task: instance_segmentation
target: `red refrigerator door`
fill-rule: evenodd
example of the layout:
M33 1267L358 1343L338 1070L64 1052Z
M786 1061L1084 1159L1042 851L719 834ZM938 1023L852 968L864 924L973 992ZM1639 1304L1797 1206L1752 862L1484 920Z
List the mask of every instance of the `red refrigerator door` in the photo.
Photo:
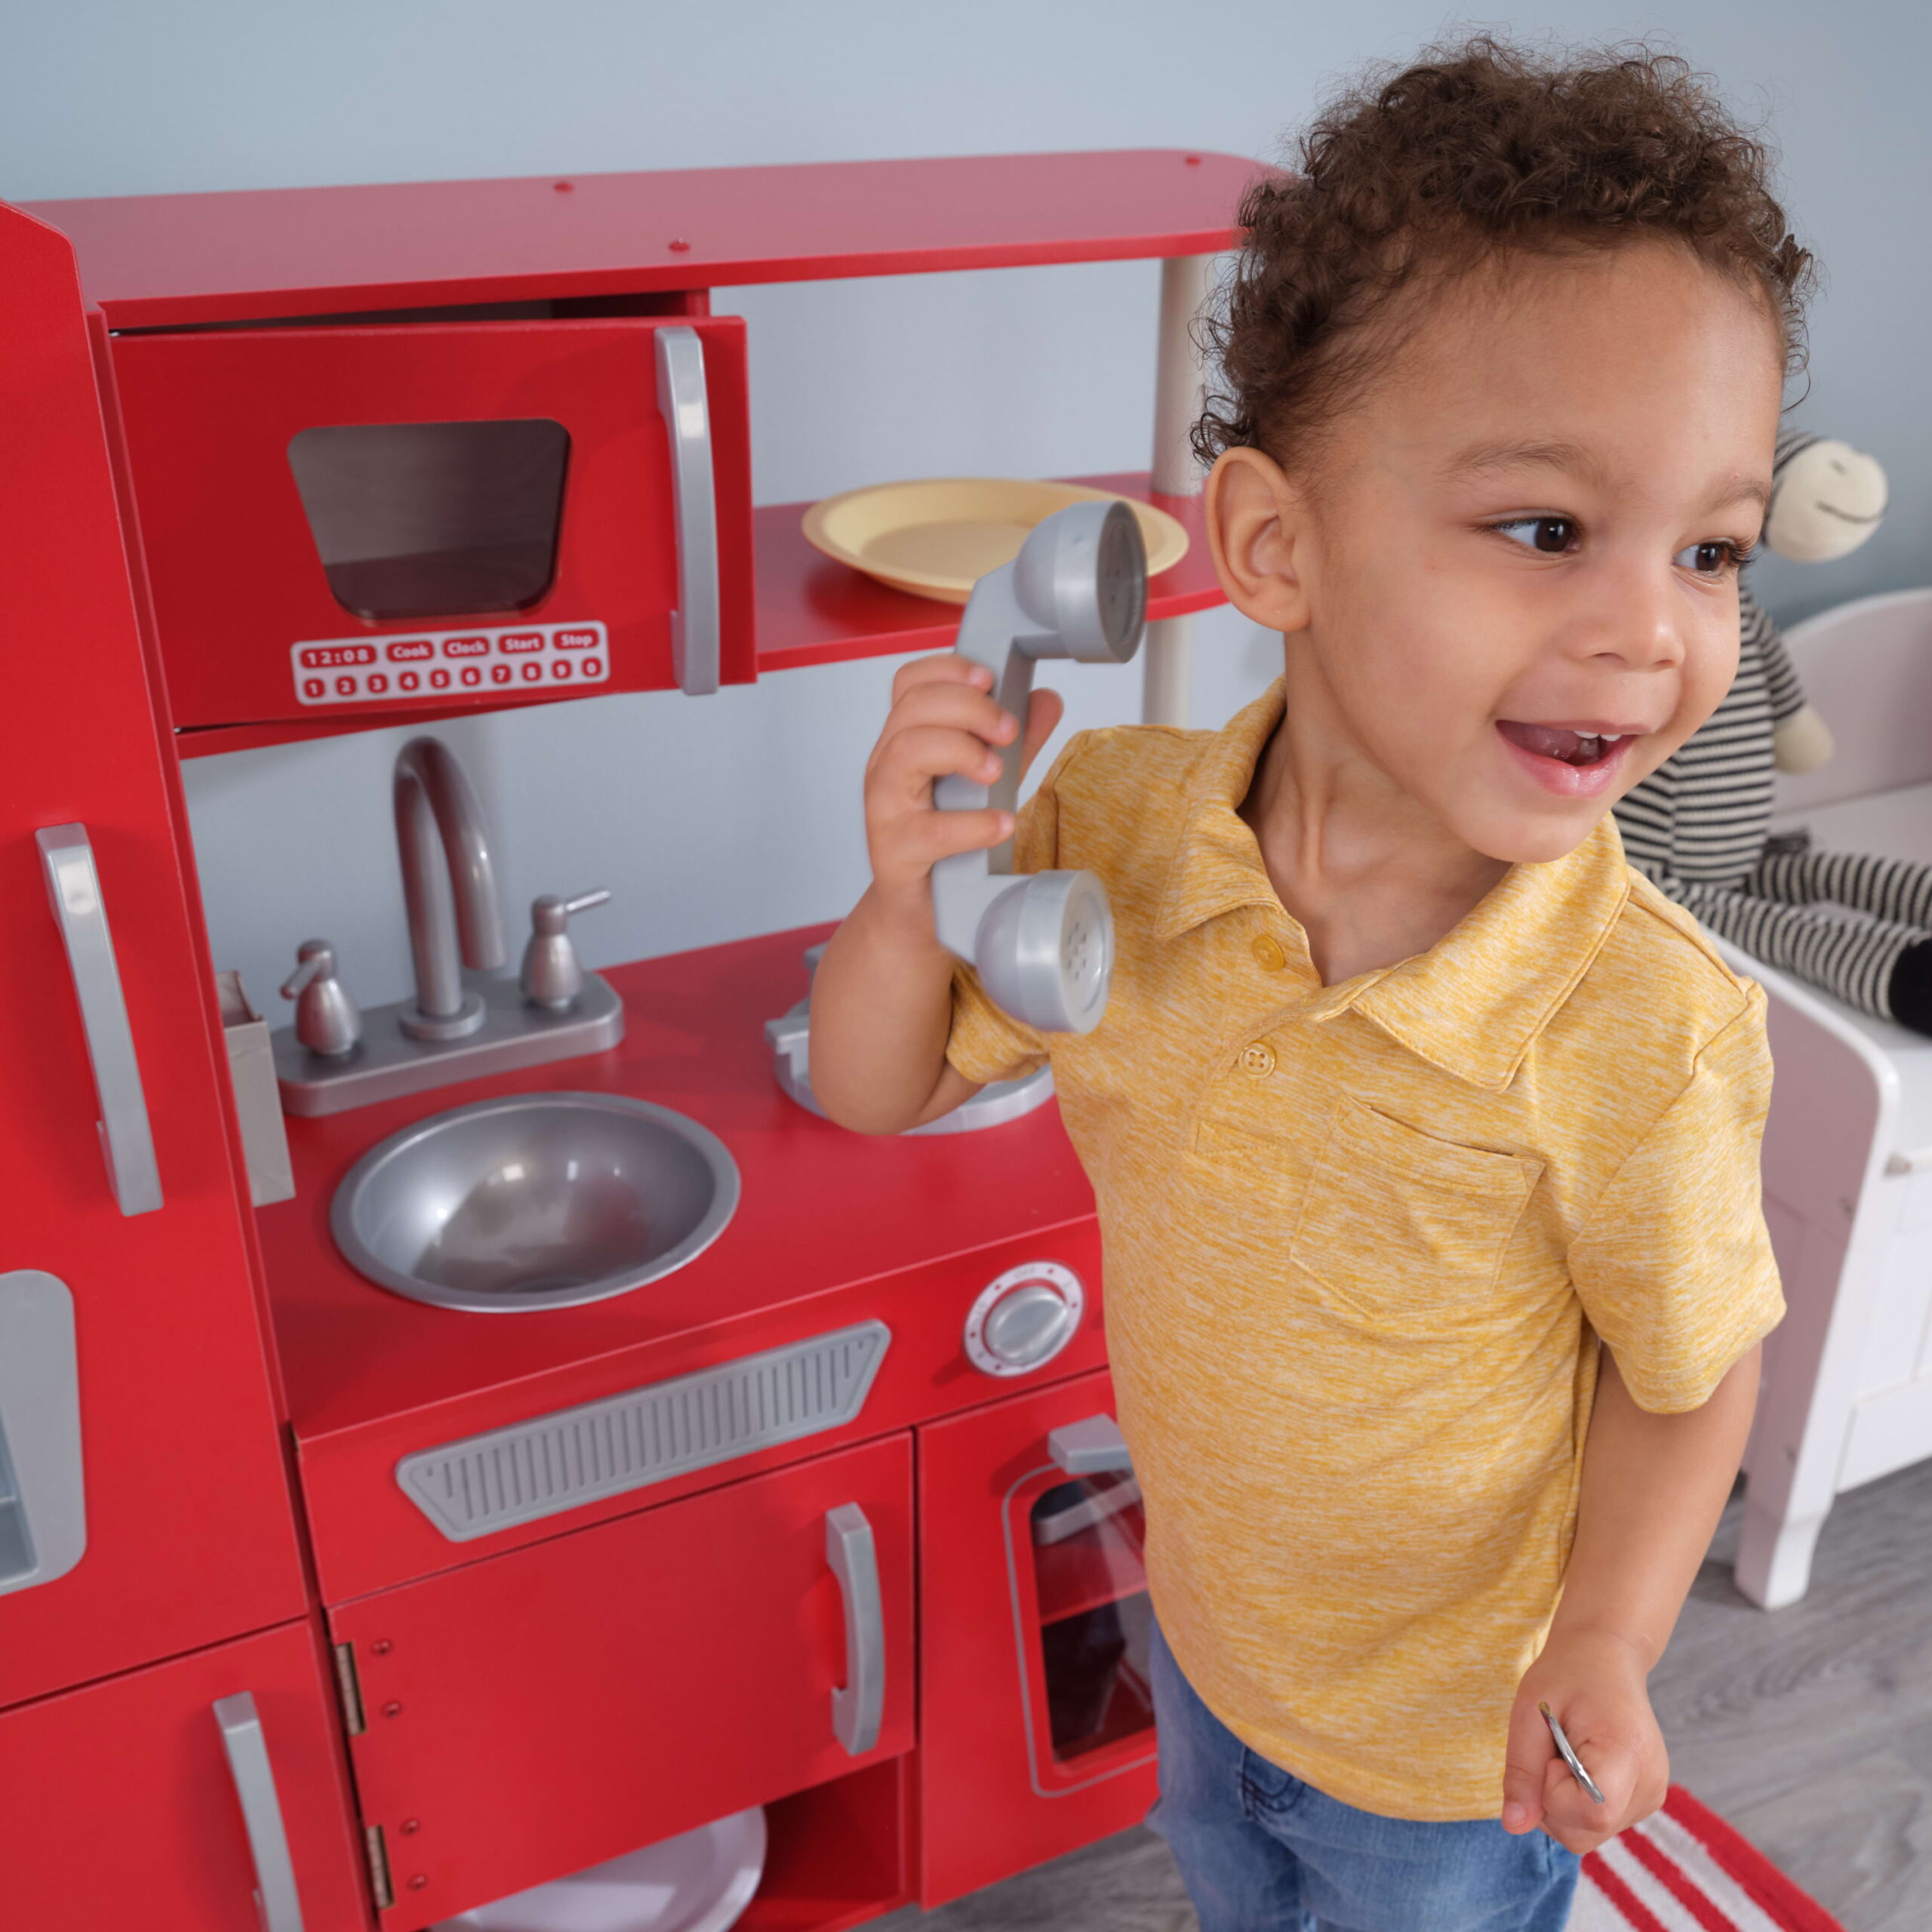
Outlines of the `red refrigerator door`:
M722 680L755 676L744 325L734 317L664 318L393 324L186 333L115 337L112 360L174 724L185 728L301 719L336 727L355 718L494 706L536 697L674 686L672 629L697 599L716 595ZM684 374L703 392L688 405L662 385L680 343ZM674 448L697 467L678 472Z
M8 561L0 578L0 1706L300 1615L306 1594L225 1113L226 1078L165 755L152 712L72 257L63 237L0 207L0 524ZM60 881L66 937L51 908L50 871ZM102 977L104 940L118 964Z
M0 1920L22 1932L91 1932L137 1926L141 1932L362 1932L371 1920L325 1665L316 1634L306 1623L280 1628L0 1715Z
M397 1903L385 1932L407 1932L751 1806L826 1783L908 1751L914 1738L911 1443L900 1434L735 1483L331 1609L331 1635L351 1647L368 1727L351 1747L363 1819L386 1843Z
M1124 1472L1072 1478L1052 1460L1048 1438L1062 1426L1112 1417L1110 1378L1103 1371L1000 1401L918 1430L918 1519L920 1523L921 1900L929 1908L1139 1822L1156 1796L1155 1749L1145 1665L1149 1622L1137 1491Z

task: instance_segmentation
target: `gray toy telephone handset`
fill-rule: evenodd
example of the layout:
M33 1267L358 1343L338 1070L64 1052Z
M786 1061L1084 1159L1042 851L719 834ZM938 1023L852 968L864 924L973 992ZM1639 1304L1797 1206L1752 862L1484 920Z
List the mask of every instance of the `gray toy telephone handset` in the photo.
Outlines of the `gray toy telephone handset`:
M960 625L956 652L993 672L995 699L1023 728L1000 753L1004 770L990 788L951 775L936 781L934 801L940 810L1017 809L1023 734L1035 662L1044 657L1125 664L1136 654L1145 627L1146 558L1137 521L1123 501L1079 503L1044 519L1029 535L1017 558L977 582ZM931 875L936 931L941 944L977 969L989 996L1014 1017L1042 1031L1087 1033L1097 1024L1106 1005L1114 943L1110 907L1101 881L1089 871L1053 871L1014 875L1011 838L998 847L951 855L935 863Z

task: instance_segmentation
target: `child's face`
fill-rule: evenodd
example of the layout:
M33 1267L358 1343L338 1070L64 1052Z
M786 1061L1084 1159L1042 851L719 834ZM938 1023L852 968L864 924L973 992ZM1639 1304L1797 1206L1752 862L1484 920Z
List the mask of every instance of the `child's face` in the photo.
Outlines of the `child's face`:
M1748 294L1674 247L1639 244L1611 254L1518 259L1466 283L1423 315L1335 425L1309 474L1293 479L1257 451L1227 452L1211 481L1209 521L1224 583L1238 606L1309 654L1308 693L1339 760L1365 765L1478 853L1507 862L1551 860L1574 849L1615 798L1665 761L1712 712L1734 677L1739 645L1736 558L1756 540L1767 494L1782 387L1781 349L1767 311Z

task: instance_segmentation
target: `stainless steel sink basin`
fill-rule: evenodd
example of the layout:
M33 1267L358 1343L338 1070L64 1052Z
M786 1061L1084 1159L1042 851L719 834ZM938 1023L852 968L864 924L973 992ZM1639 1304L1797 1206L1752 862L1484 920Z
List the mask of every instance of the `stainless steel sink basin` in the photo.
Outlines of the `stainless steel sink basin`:
M331 1205L331 1233L343 1257L366 1278L401 1296L445 1307L490 1312L535 1310L580 1304L623 1294L671 1273L715 1241L734 1213L741 1190L737 1169L724 1145L703 1127L669 1109L623 1096L559 1091L515 1095L457 1108L422 1121L380 1143L359 1161L338 1188Z

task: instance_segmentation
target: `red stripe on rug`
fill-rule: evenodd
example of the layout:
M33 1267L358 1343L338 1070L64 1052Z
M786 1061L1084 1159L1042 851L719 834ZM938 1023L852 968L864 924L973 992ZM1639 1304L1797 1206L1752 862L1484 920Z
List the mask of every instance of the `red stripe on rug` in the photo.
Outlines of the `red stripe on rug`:
M1717 1863L1757 1903L1790 1932L1847 1932L1841 1922L1805 1894L1738 1832L1681 1788L1672 1786L1663 1806L1666 1813L1703 1844Z
M1739 1932L1734 1921L1708 1897L1658 1845L1648 1838L1641 1825L1621 1834L1618 1841L1689 1912L1706 1932Z
M1668 1932L1665 1927L1598 1854L1593 1853L1584 1858L1583 1875L1625 1919L1634 1932Z

